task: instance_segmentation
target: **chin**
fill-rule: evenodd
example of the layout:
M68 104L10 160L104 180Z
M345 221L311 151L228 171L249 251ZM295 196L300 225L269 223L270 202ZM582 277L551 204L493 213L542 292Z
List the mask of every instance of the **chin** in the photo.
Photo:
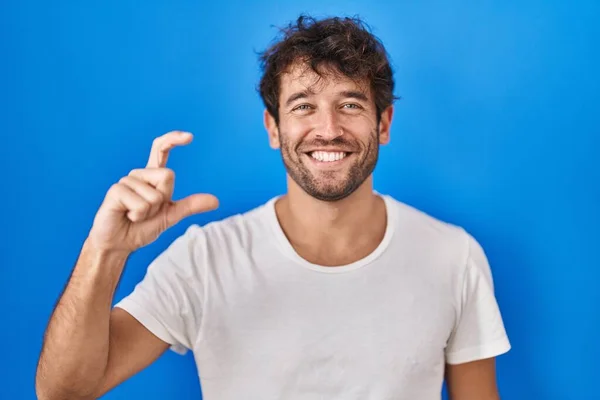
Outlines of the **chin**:
M330 202L340 201L346 198L356 191L367 180L364 176L364 171L360 170L356 164L351 162L339 165L335 168L325 168L300 162L296 164L287 162L284 158L284 163L288 172L288 176L294 184L311 197L321 201Z
M320 201L329 202L335 202L340 201L344 199L349 196L352 192L307 192L310 196Z
M348 182L341 182L336 185L329 185L325 184L321 185L309 185L311 184L302 185L303 190L309 195L314 198L322 201L333 202L341 200L352 194L359 186L353 185Z

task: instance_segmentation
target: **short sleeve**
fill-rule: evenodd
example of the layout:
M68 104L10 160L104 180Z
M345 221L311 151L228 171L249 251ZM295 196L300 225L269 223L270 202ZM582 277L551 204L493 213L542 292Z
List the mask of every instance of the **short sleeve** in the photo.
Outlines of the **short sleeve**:
M194 225L187 229L185 233L172 242L170 246L151 262L142 281L138 283L132 292L115 305L129 313L157 337L171 345L171 350L182 355L193 347L200 323L203 289L201 275L196 260L195 254L198 250L198 239L197 230L201 229Z
M451 364L458 364L497 356L509 351L511 347L504 325L501 314L494 292L494 286L490 266L482 248L472 236L468 234L468 254L460 292L460 296L458 318L446 349L446 363Z

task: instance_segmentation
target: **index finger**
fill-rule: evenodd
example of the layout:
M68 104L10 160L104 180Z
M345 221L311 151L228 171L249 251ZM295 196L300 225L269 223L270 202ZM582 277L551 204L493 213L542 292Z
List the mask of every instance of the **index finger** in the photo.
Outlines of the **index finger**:
M170 150L176 146L186 145L190 143L193 138L192 134L188 132L178 131L172 131L156 138L153 142L147 165L146 168L164 168L167 162Z

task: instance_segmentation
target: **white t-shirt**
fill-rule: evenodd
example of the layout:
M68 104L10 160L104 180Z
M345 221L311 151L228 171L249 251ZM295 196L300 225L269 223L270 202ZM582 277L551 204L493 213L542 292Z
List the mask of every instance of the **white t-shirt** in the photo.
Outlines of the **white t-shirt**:
M387 226L382 242L369 256L346 266L326 267L309 263L296 253L279 225L274 208L275 198L252 210L202 227L193 225L150 264L145 277L117 306L126 310L175 351L182 354L191 348L197 364L203 396L206 400L275 399L319 400L323 399L440 400L445 364L455 364L496 356L509 351L510 345L495 297L491 272L484 252L474 238L461 228L438 220L387 195L383 195L387 212Z

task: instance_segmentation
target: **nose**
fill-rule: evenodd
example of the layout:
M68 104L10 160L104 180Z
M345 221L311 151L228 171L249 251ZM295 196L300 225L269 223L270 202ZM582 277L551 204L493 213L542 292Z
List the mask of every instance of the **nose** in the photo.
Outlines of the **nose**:
M344 133L339 121L338 117L334 111L324 111L321 116L320 126L317 130L316 137L328 140L332 140L340 136Z

